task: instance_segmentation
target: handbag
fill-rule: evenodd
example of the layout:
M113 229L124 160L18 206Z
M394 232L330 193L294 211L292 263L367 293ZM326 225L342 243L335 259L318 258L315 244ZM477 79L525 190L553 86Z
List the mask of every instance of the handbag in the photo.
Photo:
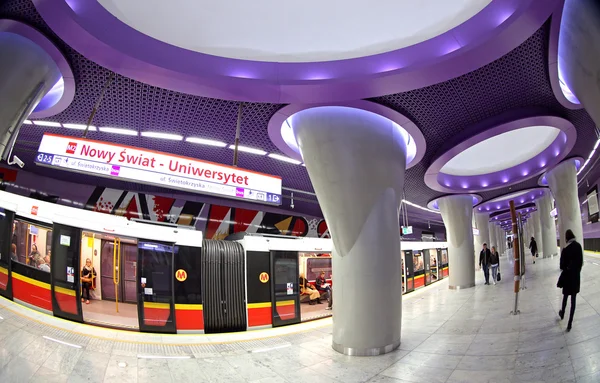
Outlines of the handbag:
M557 288L563 288L565 283L565 278L566 278L564 274L566 272L562 271L557 282Z
M501 281L501 274L498 270L497 277L497 281Z

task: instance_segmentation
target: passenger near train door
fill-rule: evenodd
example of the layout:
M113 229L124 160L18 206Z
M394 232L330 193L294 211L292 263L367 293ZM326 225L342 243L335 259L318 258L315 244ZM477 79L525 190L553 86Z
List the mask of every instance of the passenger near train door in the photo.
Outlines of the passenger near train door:
M273 327L299 323L301 322L300 308L299 273L299 263L298 252L290 251L270 251L271 263L271 270L270 274L271 284L272 309Z

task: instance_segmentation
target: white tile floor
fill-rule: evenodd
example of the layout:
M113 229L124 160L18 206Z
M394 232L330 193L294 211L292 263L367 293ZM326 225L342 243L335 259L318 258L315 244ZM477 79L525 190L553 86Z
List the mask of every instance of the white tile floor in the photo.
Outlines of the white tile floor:
M441 282L404 297L402 343L399 350L379 357L361 358L340 355L331 349L331 318L277 329L223 335L173 336L134 333L87 326L46 316L0 298L0 382L170 382L470 382L600 382L600 262L598 258L587 257L582 274L582 291L579 296L573 330L565 333L566 321L558 322L557 313L561 296L556 287L558 259L539 259L534 266L528 258L527 289L520 293L520 316L511 316L514 300L511 266L505 256L502 266L503 281L495 286L483 286L481 272L476 273L478 283L475 288L459 291L447 290L447 282Z

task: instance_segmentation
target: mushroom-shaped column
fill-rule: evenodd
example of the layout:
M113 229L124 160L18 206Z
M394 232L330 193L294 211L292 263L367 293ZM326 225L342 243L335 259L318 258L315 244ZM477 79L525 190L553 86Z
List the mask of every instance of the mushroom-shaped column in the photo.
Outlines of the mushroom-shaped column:
M598 73L600 69L600 18L600 2L596 0L566 0L564 4L560 29L558 52L558 65L559 77L570 92L574 94L584 107L596 124L600 126L600 84L598 80ZM561 233L568 229L560 228ZM581 241L581 236L576 238Z
M552 205L552 196L549 191L545 191L543 197L536 201L536 206L539 213L540 221L541 237L537 244L541 244L543 258L548 258L557 254L558 250L556 243L556 225L554 219L551 215Z
M578 198L577 179L577 171L575 161L568 160L561 163L551 170L546 173L546 178L551 191L556 201L558 216L558 220L560 243L562 249L566 245L565 237L565 232L570 229L573 233L578 241L583 241L583 229L581 217L581 211Z
M438 199L437 202L446 228L450 269L449 282L449 288L454 289L459 289L473 287L475 284L475 276L474 243L472 229L473 199L473 195L449 195Z
M399 211L402 197L407 156L407 134L398 124L378 114L355 108L336 106L322 106L299 111L291 117L294 134L334 242L333 271L335 278L335 300L333 322L333 349L348 355L377 355L392 351L400 345L401 325L401 269Z
M14 33L8 33L0 31L0 81L0 127L0 155L8 156L7 149L23 121L31 113L41 100L60 78L59 68L45 50L29 39Z

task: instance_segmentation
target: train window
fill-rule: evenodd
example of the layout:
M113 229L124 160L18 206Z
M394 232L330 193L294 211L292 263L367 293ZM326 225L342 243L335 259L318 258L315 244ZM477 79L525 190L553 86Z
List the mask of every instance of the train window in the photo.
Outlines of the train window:
M311 281L316 279L320 274L323 270L325 273L325 278L330 280L332 272L332 259L329 257L318 257L314 258L306 258L306 278Z
M415 252L413 255L413 259L414 269L416 271L420 271L424 269L424 264L423 260L422 253L419 252Z
M176 246L174 259L175 265L175 303L184 304L202 304L201 283L200 277L201 275L201 249L196 247L182 246Z
M12 242L15 246L11 246L15 253L14 261L39 269L43 271L50 272L50 266L52 239L52 229L36 223L30 222L20 219L13 220L13 231Z

